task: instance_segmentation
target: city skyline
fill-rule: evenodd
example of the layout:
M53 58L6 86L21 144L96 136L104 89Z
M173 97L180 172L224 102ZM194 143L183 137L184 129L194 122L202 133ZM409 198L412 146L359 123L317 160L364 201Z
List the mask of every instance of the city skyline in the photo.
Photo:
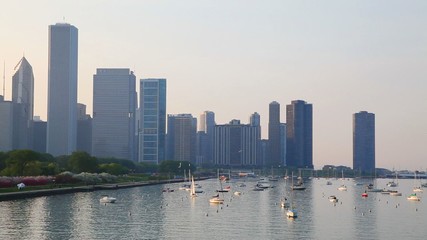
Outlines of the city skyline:
M263 138L267 138L268 103L274 100L286 105L294 99L303 99L313 104L313 162L316 168L328 164L352 166L352 113L362 111L376 112L376 166L393 169L426 169L427 154L424 150L427 141L426 82L426 47L427 35L421 31L426 24L427 3L417 0L410 4L397 1L326 2L311 5L292 1L272 1L268 4L242 1L205 3L194 1L151 3L128 2L117 4L96 1L28 2L25 8L21 8L22 3L9 2L5 4L6 12L1 16L2 40L0 60L6 61L6 99L11 100L11 78L14 64L22 57L23 52L33 67L35 82L35 114L47 119L47 26L64 19L79 28L79 102L88 105L88 112L92 115L91 77L97 67L125 67L134 70L137 78L164 77L168 79L168 113L191 113L195 115L207 110L215 112L217 124L227 123L232 119L246 120L251 112L260 113ZM285 119L283 106L281 119ZM22 14L12 14L18 9ZM102 11L91 11L101 7Z

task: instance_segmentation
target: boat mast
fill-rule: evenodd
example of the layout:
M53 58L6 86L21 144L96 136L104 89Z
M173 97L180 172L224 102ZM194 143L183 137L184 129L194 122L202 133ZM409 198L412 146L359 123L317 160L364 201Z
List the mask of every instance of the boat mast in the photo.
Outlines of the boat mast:
M3 80L3 96L5 99L5 62L4 60L4 65Z

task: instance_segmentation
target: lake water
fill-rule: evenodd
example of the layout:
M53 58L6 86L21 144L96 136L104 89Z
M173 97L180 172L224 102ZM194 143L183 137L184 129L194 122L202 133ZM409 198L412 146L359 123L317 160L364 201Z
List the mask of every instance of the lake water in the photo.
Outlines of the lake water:
M277 187L260 192L252 191L256 180L246 180L246 187L239 188L236 183L225 183L232 186L232 191L242 191L242 196L234 196L232 192L224 194L225 203L221 205L211 205L208 200L219 186L218 181L212 179L199 182L205 192L194 199L189 196L189 192L177 189L181 184L167 184L106 191L70 194L12 201L0 202L0 239L209 239L213 238L218 239L427 239L427 193L418 193L422 198L420 202L407 201L406 196L410 194L415 180L399 180L399 186L395 189L404 194L400 197L386 195L379 193L369 193L368 198L361 198L365 186L355 185L355 180L331 180L332 185L326 185L326 179L313 179L306 182L307 190L289 192L289 185L284 179L271 183ZM280 207L280 199L285 196L293 202L293 206L298 210L298 218L289 220L286 216L286 210ZM102 204L98 201L104 193L119 199L113 204ZM387 179L376 179L377 188L386 188ZM335 204L327 200L330 195L338 196L339 201ZM164 193L160 190L166 187L174 188L176 192ZM337 188L343 183L348 187L348 191L338 191Z

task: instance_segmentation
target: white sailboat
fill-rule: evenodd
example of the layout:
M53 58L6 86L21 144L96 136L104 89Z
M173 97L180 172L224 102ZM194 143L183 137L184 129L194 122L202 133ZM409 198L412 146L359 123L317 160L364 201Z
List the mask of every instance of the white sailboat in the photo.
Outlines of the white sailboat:
M224 203L224 199L222 198L220 198L219 193L217 195L213 196L209 199L209 202L215 204L222 204ZM220 189L222 189L222 185L221 181L219 177L219 168L217 171L218 179L220 187ZM218 190L217 191L218 193Z
M284 178L284 180L288 180L289 178L287 170L286 170Z
M347 189L346 185L342 184L339 188L338 186L338 190L343 191L347 191ZM343 168L342 171L342 178L340 178L344 181L345 178L344 177Z
M304 185L301 175L301 169L299 172L298 183L294 185L293 180L293 171L291 175L292 175L291 180L292 184L291 186L291 190L304 190L307 188Z
M294 208L293 201L293 192L291 192L290 195L291 197L290 206L287 210L286 215L287 217L292 219L297 218L298 214L296 209ZM293 175L292 178L293 180Z
M180 188L179 186L179 190L183 190L190 191L191 187L191 184L189 183L187 183L186 171L184 168L183 173L184 171L184 177L183 184L182 184ZM189 175L188 181L190 181L190 177ZM189 172L190 174L190 169Z
M192 175L191 180L192 180L191 183L191 187L190 196L194 198L195 197L197 197L195 184L194 182L194 178Z
M395 181L391 181L386 184L388 187L397 187L398 185L398 178L397 171L395 172L396 178L396 183Z
M416 192L423 192L423 190L420 185L417 185L417 175L415 170L414 175L414 186L413 191Z

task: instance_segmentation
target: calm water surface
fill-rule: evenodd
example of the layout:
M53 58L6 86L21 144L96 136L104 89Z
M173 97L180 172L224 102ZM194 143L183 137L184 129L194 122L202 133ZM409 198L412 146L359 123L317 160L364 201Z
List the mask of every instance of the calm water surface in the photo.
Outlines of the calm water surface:
M252 191L256 180L245 180L247 187L239 188L236 183L229 183L234 191L238 190L244 193L240 196L234 196L232 192L224 194L225 203L221 205L209 205L209 198L219 186L217 180L208 180L199 182L205 192L194 199L190 198L188 191L178 190L179 184L158 185L117 190L70 194L4 202L0 202L0 239L211 239L391 239L427 239L427 193L418 193L423 199L419 202L410 202L406 198L412 191L414 180L399 180L399 185L396 189L404 194L400 198L379 193L369 193L369 197L364 200L361 196L365 186L356 186L354 180L331 180L333 185L326 185L326 179L313 179L306 182L307 190L290 193L286 181L270 182L277 187L261 192ZM299 217L294 220L286 218L285 210L280 207L280 199L286 196L289 200L293 198L293 205L298 211ZM115 204L102 204L98 201L103 193L118 199ZM389 180L379 178L376 182L377 188L384 188ZM335 205L328 200L329 195L336 195L340 200ZM349 191L341 192L336 189L342 184L347 185ZM174 188L176 192L164 193L160 190L166 187Z

